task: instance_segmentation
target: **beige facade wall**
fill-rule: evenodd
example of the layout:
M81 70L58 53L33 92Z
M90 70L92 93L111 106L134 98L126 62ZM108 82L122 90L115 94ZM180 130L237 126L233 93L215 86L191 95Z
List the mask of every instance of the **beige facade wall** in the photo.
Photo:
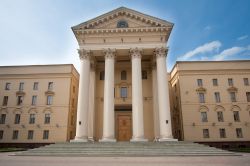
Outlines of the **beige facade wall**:
M172 107L172 114L174 118L174 131L175 136L182 140L191 141L207 142L214 141L218 142L229 141L250 141L250 104L245 93L250 92L250 86L244 84L244 77L250 81L250 61L230 61L221 62L177 62L171 73L172 97L174 100ZM207 112L207 122L202 122L201 117L201 112ZM200 103L198 93L204 93L205 99L205 103ZM221 138L219 130L221 128L225 129L226 134L226 138ZM232 103L230 96L230 92L235 92L236 96L236 101ZM217 114L219 111L223 112L223 122L219 122ZM236 134L236 128L240 128L242 131L242 138L238 138ZM203 129L209 129L209 138L204 138L203 133ZM239 120L237 123L234 119L234 111L239 111ZM214 92L219 92L221 102L216 102ZM228 79L233 78L233 86L228 86ZM197 79L202 79L202 86L197 86ZM218 86L213 86L213 79L218 79Z
M34 143L57 142L65 142L75 135L75 117L77 100L78 82L79 75L73 66L74 65L41 65L33 66L14 66L0 67L0 107L0 116L6 113L6 118L4 123L0 125L0 130L3 131L3 136L0 140L0 143L19 143L24 142ZM17 95L23 96L23 102L21 105L17 105ZM30 124L30 114L35 114L35 124ZM49 133L48 139L43 139L43 131L48 129ZM33 139L28 139L28 130L34 130ZM49 95L53 96L51 105L47 105L47 96ZM16 124L14 123L16 114L20 114L20 123ZM50 123L45 124L45 114L50 114ZM13 140L13 131L18 129L18 138ZM35 105L32 105L32 96L37 96L37 101ZM48 83L53 81L53 89L48 91ZM3 104L4 96L8 96L8 101L7 106ZM25 84L23 90L19 90L19 85L21 81ZM34 82L38 82L38 90L33 90ZM10 83L10 90L5 90L6 83Z

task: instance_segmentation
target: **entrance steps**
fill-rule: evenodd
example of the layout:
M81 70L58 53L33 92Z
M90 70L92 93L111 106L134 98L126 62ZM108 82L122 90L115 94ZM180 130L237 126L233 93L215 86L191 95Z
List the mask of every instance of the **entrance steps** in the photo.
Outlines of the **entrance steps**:
M136 143L127 142L107 143L101 143L97 142L91 143L59 143L48 145L42 147L21 152L18 152L14 155L23 156L61 156L76 157L83 156L81 157L93 156L91 157L98 156L130 156L134 157L138 156L230 156L239 155L239 154L219 149L200 144L189 142L184 142L181 141L177 142L144 142L140 143L136 142Z

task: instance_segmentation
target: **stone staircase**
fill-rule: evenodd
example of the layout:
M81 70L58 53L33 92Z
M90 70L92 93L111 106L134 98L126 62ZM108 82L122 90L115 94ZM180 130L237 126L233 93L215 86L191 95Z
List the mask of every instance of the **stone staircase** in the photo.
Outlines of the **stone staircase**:
M89 156L149 156L228 156L241 155L236 153L235 153L196 143L178 141L180 142L154 142L132 143L128 142L106 143L100 143L96 142L92 143L58 143L49 145L42 147L21 152L18 152L14 155L23 156L69 156L73 157L80 156L84 157Z

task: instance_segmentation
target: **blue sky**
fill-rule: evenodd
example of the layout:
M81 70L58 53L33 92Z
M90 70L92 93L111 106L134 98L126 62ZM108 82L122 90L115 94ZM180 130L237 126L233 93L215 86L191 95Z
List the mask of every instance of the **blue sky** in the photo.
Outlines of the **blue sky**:
M44 64L72 63L79 69L79 61L77 51L78 46L75 38L70 28L75 25L117 8L123 6L157 17L167 20L175 24L168 43L170 50L168 56L168 71L170 71L176 60L227 60L250 59L250 0L244 0L157 0L74 0L0 0L0 65L21 65Z

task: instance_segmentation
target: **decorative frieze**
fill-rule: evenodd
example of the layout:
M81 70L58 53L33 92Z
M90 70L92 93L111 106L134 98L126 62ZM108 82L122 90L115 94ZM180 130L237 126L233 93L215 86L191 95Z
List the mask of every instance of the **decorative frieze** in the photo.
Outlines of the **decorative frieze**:
M79 56L80 60L87 59L89 60L90 58L90 50L80 49L78 49Z
M164 47L159 47L161 48L155 48L155 51L154 51L156 58L161 57L166 57L168 52L168 49Z
M131 56L132 60L134 58L141 58L142 49L140 48L136 48L138 47L134 48L131 48L129 52Z

